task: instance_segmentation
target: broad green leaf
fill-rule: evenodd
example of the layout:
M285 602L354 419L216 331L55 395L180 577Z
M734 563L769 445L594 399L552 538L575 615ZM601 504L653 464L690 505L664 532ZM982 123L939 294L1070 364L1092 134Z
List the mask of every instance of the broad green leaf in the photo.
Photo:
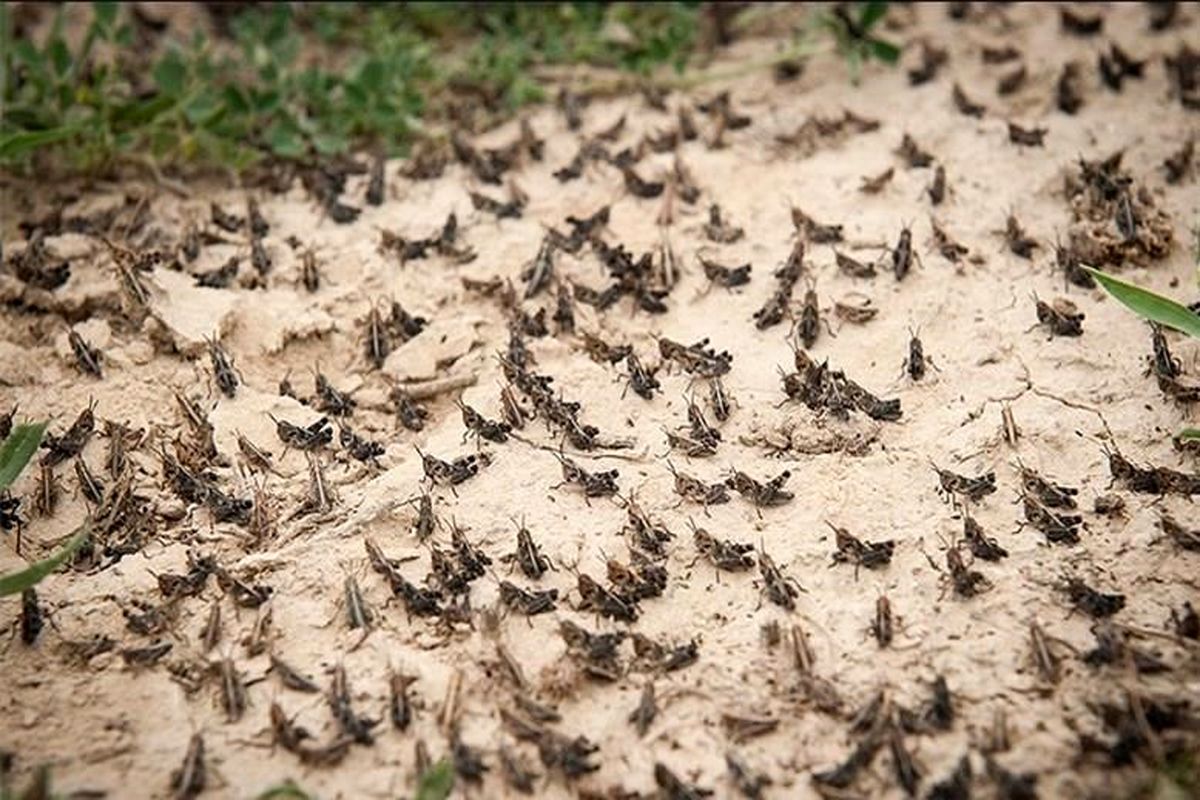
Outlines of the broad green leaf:
M1200 441L1200 428L1185 428L1177 435L1177 439L1183 442Z
M283 157L298 158L302 156L305 150L303 141L299 133L293 127L274 123L264 134L265 142L275 154Z
M160 90L168 95L177 96L182 93L187 74L187 68L180 55L175 49L166 53L154 68L153 77Z
M257 113L267 114L279 108L282 102L282 94L277 90L272 89L264 92L254 92L251 96L251 103Z
M87 539L91 531L90 523L85 522L72 536L70 540L54 555L31 566L24 570L0 577L0 597L19 593L37 584L71 558L75 552Z
M901 52L899 47L882 39L871 38L867 44L870 52L873 57L886 63L892 64L896 63L899 59Z
M873 26L885 16L888 6L888 2L882 2L876 1L863 3L859 18L859 26L865 32L870 31Z
M116 18L118 7L118 3L114 2L96 2L93 4L96 22L106 28L111 27Z
M203 127L207 126L223 109L222 101L215 89L207 88L198 93L187 102L184 108L184 114L192 124Z
M79 126L70 125L38 131L28 131L11 134L0 138L0 160L14 158L36 149L71 137L79 131Z
M233 113L240 114L247 112L250 108L246 95L242 88L234 85L230 85L223 88L223 95L225 104Z
M1186 307L1170 299L1121 280L1101 271L1087 266L1083 267L1111 294L1119 301L1141 316L1200 339L1200 316Z
M449 796L454 784L454 773L452 765L449 761L443 759L423 773L420 777L414 800L444 800Z
M175 104L175 99L166 95L160 94L143 101L132 101L114 109L112 113L114 122L118 122L123 125L139 125L152 120Z
M15 427L0 447L0 490L4 490L14 483L39 446L46 428L46 422L35 424L25 424Z

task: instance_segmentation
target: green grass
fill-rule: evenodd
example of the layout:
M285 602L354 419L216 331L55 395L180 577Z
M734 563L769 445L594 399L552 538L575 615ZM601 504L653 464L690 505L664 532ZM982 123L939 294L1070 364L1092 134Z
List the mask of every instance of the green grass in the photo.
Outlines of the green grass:
M46 423L18 425L8 435L0 447L0 491L5 490L14 483L38 449L46 428Z
M444 759L429 767L419 778L414 800L445 800L453 789L455 773L452 763Z
M683 69L697 40L700 7L693 3L591 5L587 4L283 4L249 9L230 20L228 37L211 38L198 33L189 41L142 40L127 7L112 3L95 3L82 41L70 46L63 9L57 9L51 30L40 41L14 40L8 4L0 5L4 114L0 122L0 164L31 167L35 154L52 154L68 170L98 171L150 157L157 164L202 164L242 168L265 157L307 161L370 145L402 152L424 120L440 118L455 102L472 101L487 115L501 117L547 95L530 71L537 66L584 63L646 74L664 65Z
M1128 308L1144 318L1187 334L1192 337L1200 339L1200 316L1185 306L1171 299L1129 283L1096 269L1087 266L1083 268L1096 279L1106 291Z
M0 447L0 492L7 490L16 480L35 454L45 432L46 423L20 425L14 428ZM68 560L87 538L91 527L84 523L57 553L20 571L0 576L0 597L20 593L38 583Z
M1092 275L1107 292L1132 311L1145 319L1177 330L1195 338L1200 338L1200 316L1174 300L1121 280L1100 270L1085 266L1085 270ZM1200 428L1184 428L1176 438L1183 442L1200 441Z
M57 6L47 35L15 38L10 4L0 4L0 75L4 112L0 117L0 166L45 176L49 170L90 173L111 172L131 162L155 168L196 166L241 169L264 159L310 162L360 148L380 148L402 155L416 136L425 135L469 105L479 124L497 123L524 106L547 99L555 85L538 74L540 68L581 64L614 69L627 76L680 75L692 62L703 37L704 12L698 2L592 4L588 3L299 3L256 6L235 15L220 34L196 33L185 42L141 30L127 4L100 2L73 10L87 18L82 37L68 36L66 10ZM841 18L821 14L822 29L848 61L854 75L865 60L894 61L899 50L871 33L886 12L885 2L860 3Z

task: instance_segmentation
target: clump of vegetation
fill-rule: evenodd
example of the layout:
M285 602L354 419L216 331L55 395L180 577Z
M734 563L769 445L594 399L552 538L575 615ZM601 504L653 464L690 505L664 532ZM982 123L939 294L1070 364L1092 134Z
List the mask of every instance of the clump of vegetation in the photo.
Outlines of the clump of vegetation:
M425 119L464 114L503 115L546 96L532 70L547 65L584 63L644 74L665 64L682 70L697 40L699 8L696 4L602 5L565 3L531 6L520 4L279 4L245 10L227 18L219 6L212 12L212 33L197 30L187 42L160 33L163 23L138 10L113 3L95 3L82 36L68 36L68 8L60 6L39 45L27 30L15 31L14 10L0 5L0 50L3 54L5 115L0 120L0 162L28 164L34 152L51 148L71 168L94 171L149 158L156 164L197 163L242 168L264 157L298 160L345 153L355 145L402 151Z
M29 462L39 446L46 427L45 423L22 425L15 427L0 447L0 494L4 493L16 480ZM0 597L20 593L32 587L67 561L87 538L88 528L86 524L73 534L66 544L54 555L18 572L0 576Z
M899 47L875 34L875 30L882 22L887 12L887 2L872 1L859 4L856 12L843 3L821 18L822 25L832 36L839 52L847 60L853 82L858 82L863 64L873 59L889 64L895 64L899 59L901 52Z
M473 130L500 121L530 103L546 100L557 82L551 68L578 65L611 69L639 81L664 71L680 74L705 44L728 37L735 11L701 3L403 4L327 3L202 6L208 21L181 41L167 22L132 4L98 2L91 6L29 7L0 4L0 85L5 114L0 117L0 164L29 169L34 165L94 173L138 163L151 168L192 165L240 170L265 159L309 162L366 147L399 155L442 120ZM838 5L833 12L816 14L804 36L824 30L847 60L855 80L864 61L896 62L900 49L873 34L886 13L886 2ZM54 14L48 25L29 15ZM811 41L796 49L802 56Z
M433 765L422 774L419 779L415 800L445 800L450 794L454 785L454 771L452 763L448 760L442 760Z

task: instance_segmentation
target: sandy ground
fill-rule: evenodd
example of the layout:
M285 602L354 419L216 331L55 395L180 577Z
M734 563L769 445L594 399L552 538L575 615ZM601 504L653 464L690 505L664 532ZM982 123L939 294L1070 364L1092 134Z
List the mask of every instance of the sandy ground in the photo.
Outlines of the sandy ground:
M1159 165L1195 132L1195 119L1169 96L1161 57L1197 31L1194 8L1171 32L1148 35L1142 7L1104 7L1105 35L1086 39L1061 33L1056 8L1025 6L955 24L937 6L901 11L898 38L948 47L950 60L933 82L910 88L904 70L869 69L860 87L849 86L837 59L816 57L798 80L778 85L759 73L667 99L671 109L727 88L753 125L725 133L723 149L686 141L677 150L704 193L660 230L661 201L629 195L616 168L598 163L565 185L551 175L574 156L580 139L552 109L531 116L546 156L510 173L530 198L520 220L473 211L467 190L502 196L454 164L439 181L410 181L388 162L386 203L364 206L365 177L351 178L343 200L364 209L356 223L337 225L301 189L255 195L270 229L263 242L274 263L264 288L198 289L185 273L159 268L150 276L152 317L140 329L122 321L113 262L99 241L70 232L46 240L73 268L67 285L42 294L0 274L0 413L19 404L18 418L49 418L58 433L93 399L97 418L145 430L149 439L131 454L137 488L157 506L155 529L139 552L50 578L38 589L51 623L31 647L15 636L3 649L0 748L14 753L17 784L46 762L60 791L99 790L111 797L166 797L194 733L204 737L209 797L251 797L289 778L320 798L410 796L420 746L435 759L451 753L451 730L491 768L477 787L460 780L463 796L507 797L499 755L502 746L544 776L535 745L518 742L501 717L518 686L497 655L499 642L520 666L527 695L558 706L553 731L594 741L596 771L570 782L557 770L535 782L538 796L651 796L656 762L720 797L736 795L724 758L731 752L772 779L763 797L815 797L812 773L838 765L863 738L848 721L878 691L919 714L943 675L954 700L950 729L913 731L902 739L921 771L921 796L970 755L976 797L998 796L984 765L997 713L1006 715L1010 747L991 756L1010 771L1034 773L1041 797L1111 796L1152 771L1149 749L1119 769L1102 753L1081 755L1081 737L1113 738L1098 716L1099 703L1188 701L1194 719L1200 688L1196 643L1172 636L1171 613L1199 600L1200 555L1174 547L1158 525L1164 511L1194 529L1200 522L1187 497L1134 494L1118 486L1125 515L1093 514L1093 498L1111 490L1105 440L1134 461L1197 470L1168 437L1197 415L1165 399L1147 369L1148 328L1099 291L1068 286L1054 266L1054 242L1072 223L1062 184L1077 162L1125 150L1124 165L1170 219L1175 241L1169 256L1124 271L1131 280L1194 301L1196 290L1189 231L1198 219L1195 177L1167 187ZM676 468L715 482L735 467L763 480L789 469L793 501L760 512L739 497L706 512L674 495L665 432L685 425L690 375L664 366L652 401L625 390L625 367L594 363L568 333L528 339L537 366L604 436L632 438L632 449L572 457L588 470L619 469L619 489L672 531L663 596L643 600L634 625L580 611L575 571L603 580L606 557L629 561L623 503L562 487L556 435L535 419L513 441L483 446L491 463L454 490L433 488L437 543L447 547L452 520L494 563L470 588L473 627L410 616L364 553L370 537L419 585L431 562L412 530L423 467L414 447L448 460L474 451L451 393L432 399L423 432L402 429L386 400L393 383L473 374L462 400L497 419L507 325L496 301L464 290L461 279L520 278L547 228L612 204L605 239L641 254L668 238L684 270L662 316L631 311L628 298L603 313L577 303L577 328L632 345L645 364L659 364L656 335L687 343L706 337L734 357L724 384L736 403L713 458L670 457ZM760 331L752 324L793 244L789 202L823 222L844 224L843 252L870 262L910 223L920 263L900 282L885 262L873 280L840 273L830 245L809 244L792 312L813 280L824 323L810 352L881 396L901 399L903 418L878 423L856 412L845 422L784 400L779 369L793 371L788 322ZM359 403L349 425L387 448L372 469L332 447L318 455L338 498L332 512L294 517L310 486L305 454L283 448L269 415L307 425L318 412L276 392L285 375L307 399L315 367ZM244 497L260 485L277 522L262 540L167 491L158 448L187 431L172 392L193 396L215 428L218 486ZM270 670L269 649L326 688L344 666L355 711L379 721L373 746L355 745L337 767L309 766L271 740L272 702L326 744L338 735L325 696L288 690ZM198 595L170 603L166 630L145 637L128 628L121 608L164 604L155 575L186 572L188 552L213 556L231 574L272 588L267 646L253 656L246 644L262 611L237 606L212 578ZM995 470L997 491L970 506L972 515L1010 554L998 563L974 562L991 587L972 599L956 595L945 572L947 547L963 533L962 515L941 495L931 462L969 476ZM628 639L619 649L624 672L612 683L582 677L557 630L564 619L594 630L637 632L667 645L698 643L697 663L668 673L638 663ZM1085 663L1095 620L1073 608L1059 585L1069 576L1128 598L1115 620L1133 644L1172 667L1159 675ZM1022 522L1018 461L1080 491L1081 542L1055 546ZM754 544L802 586L792 613L768 601L757 571L720 574L696 555L689 518L715 535ZM157 191L138 242L175 241L189 221L207 222L210 199L243 214L244 192L223 190L186 199ZM363 355L369 309L394 299L431 322L375 371ZM378 249L381 228L415 239L437 231L451 211L478 257L466 265L438 256L403 263ZM31 516L23 536L26 557L47 552L89 513L70 464L56 468L64 487L52 517ZM634 96L589 105L583 133L628 120L614 151L675 123ZM806 151L776 143L811 116L836 117L846 108L883 125ZM882 570L836 564L829 522L868 540L895 539L894 559ZM1114 94L1096 78L1095 56L1110 38L1148 62L1145 78ZM500 580L559 591L556 611L494 622ZM1037 323L1033 296L1071 299L1086 316L1082 337L1051 337ZM517 517L557 568L533 583L499 559L515 549ZM902 797L887 745L842 794ZM908 168L893 151L907 132L946 168L946 200L930 208L931 168ZM1010 42L1021 49L1029 77L1018 92L999 98L994 86L1016 63L982 64L980 48ZM1085 106L1073 118L1054 109L1053 91L1062 63L1080 59ZM217 334L243 379L233 400L219 393L202 343ZM555 257L557 275L591 287L606 285L599 259L587 248ZM697 251L728 264L752 263L750 284L733 290L707 286ZM226 234L231 243L207 245L187 271L201 273L241 254L243 280L251 274L244 235ZM387 718L391 671L410 675L415 719L400 733ZM70 355L67 320L105 355L102 380L80 375ZM246 684L246 713L228 722L216 662L228 657ZM1062 664L1057 685L1039 678L1028 641L1037 620ZM1029 261L1010 253L999 234L1011 209L1040 245ZM235 441L238 432L273 453L278 474L249 476ZM712 201L746 234L735 244L708 243L702 228ZM354 576L375 621L369 635L349 628L344 582ZM932 247L930 212L971 253L956 268ZM894 643L882 649L869 632L878 597L886 595L897 617ZM291 235L313 250L324 280L317 292L305 292ZM918 331L932 365L919 383L902 373L911 330ZM857 292L879 311L862 326L838 319L832 305ZM163 640L174 646L155 667L129 666L118 652ZM641 736L627 719L651 681L661 710ZM772 717L773 731L741 741L723 716ZM1010 144L1005 121L1048 128L1043 148ZM69 658L67 643L107 635L118 649L83 660ZM1200 376L1200 345L1167 334L1186 376ZM954 82L989 111L979 120L958 114L950 101ZM814 661L807 676L793 661L790 626L803 629ZM22 249L11 225L30 197L7 196L5 254ZM98 432L82 455L107 484L106 439ZM204 653L200 637L213 604L221 605L222 638ZM121 204L121 193L98 187L68 211ZM673 154L648 154L635 168L646 179L669 171ZM895 177L878 195L859 192L860 180L893 166ZM763 56L765 44L735 46L729 64ZM1005 404L1021 433L1014 446L1001 432ZM553 287L522 306L555 310ZM833 687L842 711L831 711L814 686ZM479 141L484 146L513 140L515 124ZM14 488L32 503L36 469ZM769 647L763 629L780 622L784 641ZM0 567L19 565L7 535ZM16 620L19 603L7 599L0 615ZM1181 734L1166 730L1154 742L1165 748Z

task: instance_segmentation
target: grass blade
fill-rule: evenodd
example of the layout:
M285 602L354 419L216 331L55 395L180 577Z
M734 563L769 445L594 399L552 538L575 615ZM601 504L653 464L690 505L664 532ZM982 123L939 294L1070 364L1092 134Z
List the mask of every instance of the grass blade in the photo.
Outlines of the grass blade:
M899 47L885 40L873 38L868 40L868 46L874 58L888 64L894 64L898 62L901 52Z
M0 139L0 160L11 159L43 146L67 139L79 132L80 128L74 125L35 131L25 131L14 133Z
M0 491L4 490L15 481L38 448L46 427L46 423L18 425L0 447Z
M869 31L885 16L889 3L876 0L869 2L862 3L861 12L859 18L859 26L864 32Z
M34 564L24 570L0 577L0 597L19 593L35 585L69 559L88 537L91 531L90 523L85 522L59 551L50 557Z
M1101 271L1085 266L1084 268L1116 299L1141 316L1200 339L1200 316L1184 306L1170 299L1116 278Z
M447 760L443 760L432 766L421 775L414 800L445 800L449 795L454 785L454 774L452 764Z

